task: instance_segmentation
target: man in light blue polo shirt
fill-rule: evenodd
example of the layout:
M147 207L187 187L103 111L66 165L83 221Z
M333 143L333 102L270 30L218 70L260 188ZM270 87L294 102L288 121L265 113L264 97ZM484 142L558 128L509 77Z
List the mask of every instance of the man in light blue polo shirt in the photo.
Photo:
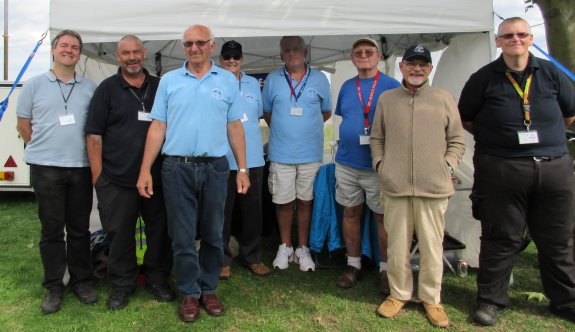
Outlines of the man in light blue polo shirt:
M176 283L183 297L179 307L179 316L182 321L191 322L198 320L200 303L209 315L216 316L223 314L225 308L216 295L217 282L223 265L223 246L222 235L229 168L226 153L231 145L238 167L236 182L238 193L245 194L250 185L246 163L244 131L241 123L242 111L235 102L239 94L238 83L233 74L214 65L210 58L214 51L215 44L212 32L207 26L196 25L188 27L183 35L183 45L187 60L182 67L162 76L156 95L151 116L153 120L148 131L143 160L137 185L140 195L149 198L153 193L153 181L150 170L154 160L161 151L165 156L162 168L163 190L167 209L169 233L172 239ZM195 247L195 238L201 238L201 248L198 254Z
M45 314L53 313L59 310L65 289L63 279L67 267L70 275L69 286L82 303L95 303L98 299L98 294L93 290L90 280L93 272L91 260L89 223L93 192L84 136L84 126L90 100L96 87L93 82L75 73L75 67L79 60L82 47L81 36L75 31L63 30L53 38L51 52L54 62L53 68L50 72L33 77L23 85L17 107L17 130L27 144L24 155L25 162L30 165L32 183L38 202L38 213L42 228L39 246L44 272L43 287L48 289L41 308Z
M315 266L309 252L308 244L313 195L313 185L316 174L323 160L323 123L331 116L332 102L329 82L324 74L306 64L305 59L308 53L304 40L298 36L286 36L280 40L281 57L286 65L270 73L266 79L263 91L264 117L270 127L269 156L271 163L268 184L276 207L281 243L273 264L274 268L286 269L289 262L299 263L300 271L315 271ZM291 241L291 229L294 207L297 211L298 229L298 246L294 253Z

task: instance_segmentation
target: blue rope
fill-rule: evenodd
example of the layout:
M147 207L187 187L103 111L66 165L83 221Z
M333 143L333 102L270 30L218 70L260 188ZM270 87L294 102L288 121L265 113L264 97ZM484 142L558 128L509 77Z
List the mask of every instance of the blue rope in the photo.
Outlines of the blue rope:
M575 74L574 74L568 69L564 66L558 61L535 44L532 45L540 52L544 55L556 66L568 76L571 80L575 81Z
M14 82L10 91L6 97L0 104L0 121L1 121L5 111L8 108L9 98L17 86L23 75L31 62L39 47L47 36L47 32L42 34L41 39L37 43L34 49L28 58L23 66Z

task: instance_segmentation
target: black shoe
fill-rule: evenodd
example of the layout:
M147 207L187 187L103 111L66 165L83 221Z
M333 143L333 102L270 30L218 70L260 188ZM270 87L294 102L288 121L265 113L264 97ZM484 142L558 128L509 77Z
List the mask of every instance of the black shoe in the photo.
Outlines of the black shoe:
M473 316L473 320L477 323L484 326L490 326L496 323L497 316L500 309L495 305L483 303L479 304L479 308L475 312Z
M156 284L146 283L145 288L155 299L156 301L161 302L167 302L172 301L175 297L175 295L169 285L165 283Z
M575 311L573 310L569 310L565 309L561 310L562 309L557 309L554 305L550 305L549 308L552 313L563 318L570 320L571 322L575 322Z
M128 303L129 301L129 297L133 293L125 290L113 290L107 301L107 305L109 309L116 310L124 308Z
M99 297L98 293L94 289L90 281L85 281L75 284L72 288L72 292L77 296L81 303L86 304L90 304L94 303L98 301Z
M61 309L61 304L65 288L61 286L56 286L49 289L48 290L44 298L42 305L42 310L44 314L49 314L57 312Z

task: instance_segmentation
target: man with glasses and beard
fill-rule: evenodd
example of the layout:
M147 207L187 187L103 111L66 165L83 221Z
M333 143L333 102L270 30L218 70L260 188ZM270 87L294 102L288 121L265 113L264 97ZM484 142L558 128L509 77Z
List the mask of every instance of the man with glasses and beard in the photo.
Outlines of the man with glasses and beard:
M541 279L544 291L550 300L549 308L553 313L575 322L575 265L573 257L574 200L575 180L573 173L573 163L566 146L565 129L575 118L575 94L571 81L550 62L534 57L529 51L533 38L528 21L515 16L500 23L495 43L503 51L501 56L472 75L463 88L459 103L459 109L464 126L475 138L473 204L475 217L481 221L482 230L477 281L478 292L477 297L478 307L473 316L474 321L482 325L494 325L500 310L509 306L508 287L514 261L523 247L528 233L537 247Z
M384 91L398 87L400 82L380 72L377 67L381 57L380 46L376 41L370 38L360 38L353 43L351 59L358 72L357 76L348 80L342 85L336 105L335 114L343 117L339 129L339 141L337 153L335 158L336 164L335 176L337 184L336 189L336 201L344 207L342 231L347 253L347 267L343 274L335 281L339 287L346 288L353 287L361 276L361 218L365 202L368 206L377 225L380 260L379 265L379 283L378 290L383 294L389 294L389 287L387 273L387 236L383 224L383 209L381 203L378 177L373 169L369 141L377 100Z
M143 265L147 289L157 301L170 301L175 297L167 283L172 267L172 251L167 229L166 211L159 178L161 162L161 158L157 159L153 167L153 172L158 181L154 182L158 193L150 199L145 199L139 196L136 186L147 133L151 120L150 113L159 82L159 78L150 75L144 67L147 51L138 36L126 35L118 43L115 55L119 65L118 72L101 83L96 90L92 99L85 128L88 154L92 173L92 180L97 194L102 226L109 242L107 277L111 292L106 305L111 309L119 309L125 307L136 288L139 269L137 264L135 234L136 222L140 215L145 223L146 247Z
M449 320L441 303L441 289L443 270L443 257L444 215L447 209L448 198L455 193L451 176L460 163L465 150L465 138L461 122L454 99L447 91L430 87L428 81L432 68L430 51L420 44L407 49L399 66L403 76L402 87L384 92L378 100L371 138L371 148L374 167L379 176L384 210L384 225L388 235L388 275L391 295L377 308L378 315L393 319L413 295L413 280L410 262L410 249L414 233L418 240L420 256L418 282L418 298L422 301L430 323L437 327L449 327Z
M216 295L216 289L224 258L222 233L224 222L224 213L229 167L226 155L231 146L238 168L236 179L237 192L245 195L250 185L246 164L244 130L241 123L242 111L236 100L239 96L238 82L233 74L215 65L211 59L215 46L213 34L207 26L193 25L186 29L183 35L183 46L187 60L182 67L166 74L161 79L152 110L152 122L148 131L143 160L137 185L140 195L149 198L154 195L153 178L151 174L152 164L160 152L165 156L162 166L162 181L168 216L168 229L171 237L177 286L183 298L179 307L179 318L185 322L193 322L199 318L200 303L209 315L218 316L224 314L224 307ZM196 252L195 242L198 237L201 241L200 251Z

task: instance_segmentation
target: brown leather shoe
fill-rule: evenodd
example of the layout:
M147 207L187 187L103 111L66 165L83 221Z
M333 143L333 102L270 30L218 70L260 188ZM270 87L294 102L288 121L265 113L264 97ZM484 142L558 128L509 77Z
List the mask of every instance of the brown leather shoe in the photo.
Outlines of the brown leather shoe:
M258 276L266 276L270 275L271 271L270 270L264 263L260 262L260 263L251 264L247 267L251 270L251 272Z
M182 321L187 322L192 322L196 321L199 317L200 312L199 307L198 299L190 295L184 296L179 307L179 316Z
M360 277L360 270L352 266L348 265L346 269L342 275L336 280L336 283L339 287L344 288L350 288L354 286L357 282L357 281Z
M205 294L200 297L200 301L207 313L211 316L218 316L222 315L224 311L224 307L215 294Z
M379 278L378 290L381 294L385 295L389 295L390 293L390 288L388 280L387 271L384 270L379 273Z
M222 270L219 277L220 280L226 280L230 278L231 274L231 270L230 266L224 266L222 269Z

